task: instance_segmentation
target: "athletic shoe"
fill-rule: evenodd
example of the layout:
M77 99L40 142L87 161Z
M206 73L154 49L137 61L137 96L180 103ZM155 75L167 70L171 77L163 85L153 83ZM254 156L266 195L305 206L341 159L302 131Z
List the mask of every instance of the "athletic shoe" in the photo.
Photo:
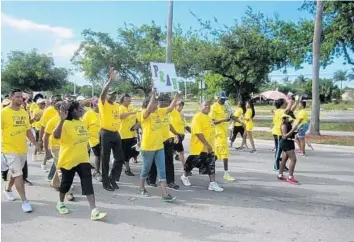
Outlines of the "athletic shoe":
M251 153L256 153L258 152L254 149L249 152Z
M146 181L147 185L154 187L157 187L157 184L155 183L151 183L153 182Z
M100 173L96 173L95 178L98 182L102 182L102 175Z
M43 172L48 172L48 170L46 166L47 165L41 165L41 168Z
M278 174L277 179L280 181L286 181L286 179L283 175L279 176Z
M119 187L115 181L111 181L111 183L110 183L114 190L120 189L119 188Z
M125 174L128 176L136 176L130 171L132 170L128 170L124 172L126 173Z
M69 210L63 202L58 202L56 206L57 211L62 215L68 214L69 212Z
M139 195L142 195L148 197L149 195L149 194L145 188L141 189L139 189L138 192Z
M74 195L72 194L74 193L67 193L66 196L67 200L70 201L74 201L75 199Z
M162 201L165 202L169 202L170 203L175 201L176 199L176 197L172 197L169 193L166 197L162 197Z
M177 153L175 156L175 160L178 161L179 161L179 155Z
M92 210L91 215L91 220L94 221L99 221L105 219L107 217L107 213L101 212L96 208Z
M34 184L31 182L27 179L24 180L24 181L28 186L32 186Z
M167 184L168 187L173 189L177 189L175 190L179 189L179 186L176 184L172 182L172 183Z
M184 176L183 174L180 178L180 179L182 182L184 186L191 186L191 184L188 177Z
M224 189L220 187L217 183L218 182L213 181L215 182L210 182L208 189L209 191L213 191L220 192L224 191Z
M223 178L228 181L235 181L235 177L234 179L230 174L225 174Z
M32 207L29 201L24 201L22 205L22 208L23 212L28 213L32 212Z
M4 192L6 194L8 202L9 201L15 201L16 200L13 194L12 190L6 191L5 189Z
M300 183L293 177L289 178L288 179L287 177L286 182L296 185L297 185Z

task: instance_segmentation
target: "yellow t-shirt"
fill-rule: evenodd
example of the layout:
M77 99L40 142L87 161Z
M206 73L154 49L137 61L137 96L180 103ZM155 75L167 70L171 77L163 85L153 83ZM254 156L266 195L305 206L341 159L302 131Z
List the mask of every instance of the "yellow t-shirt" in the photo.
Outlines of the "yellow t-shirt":
M203 143L200 141L196 134L203 134L206 140L213 149L214 150L215 127L213 122L211 118L207 115L200 112L193 117L191 125L191 133L190 150L190 154L193 155L198 155L202 152L207 152L207 150Z
M211 109L209 115L209 116L212 120L219 121L221 120L229 117L229 113L228 113L226 108L225 105L222 105L218 103L214 103L211 107ZM216 125L215 124L215 128L216 142L220 142L223 143L227 142L228 130L229 123L227 122L223 122Z
M31 114L34 110L39 109L39 107L37 103L33 103L31 104L30 105L28 110L30 111Z
M99 108L100 126L102 128L109 131L118 132L119 130L120 125L119 110L119 106L117 103L111 104L106 100L104 104L102 102L100 98L98 104Z
M50 119L45 128L45 133L49 134L49 146L50 148L59 147L60 145L60 141L59 139L55 139L53 135L54 129L56 128L60 121L60 117L57 113L57 115Z
M252 116L252 108L251 110L250 108L246 110L245 117L246 121L245 119L246 125L246 131L250 131L252 130L254 126Z
M88 131L89 135L89 143L90 147L92 147L96 146L99 142L100 123L99 120L99 114L94 111L91 109L89 109L84 115L82 119L83 122L85 127Z
M273 119L273 123L272 134L275 135L280 136L282 135L281 131L282 117L284 113L285 110L283 109L276 109L275 111L274 109Z
M41 118L43 114L43 109L37 108L35 109L31 112L32 118ZM34 121L32 124L32 128L33 126L36 130L40 130L41 126L40 119L39 121Z
M298 112L296 115L296 122L298 122L300 121L301 118L302 120L300 124L301 125L307 123L308 123L308 112L307 114L306 110L303 109L299 111Z
M240 108L237 108L235 112L234 111L233 116L237 118L242 121L243 115L243 109L239 107ZM242 126L242 123L238 122L234 122L234 126L238 127Z
M170 126L171 124L170 119L171 113L163 113L166 111L164 110L168 108L159 108L157 111L157 112L159 116L162 121L162 125L161 130L163 138L163 142L164 142L170 138L175 136L170 131Z
M66 120L63 125L61 137L60 142L60 148L58 161L57 168L63 168L69 170L78 165L82 163L89 163L88 146L89 134L82 121L78 120Z
M57 115L58 113L56 109L52 106L50 106L44 110L43 113L42 118L41 116L40 124L42 127L46 127L46 126L50 119Z
M130 115L124 119L121 119L120 127L119 132L122 139L127 139L136 137L136 133L135 131L131 131L131 129L136 123L136 115ZM137 109L131 105L128 106L128 108L123 105L120 105L119 108L119 114L121 115L128 112L133 112Z
M11 107L6 107L1 110L1 117L2 149L2 153L7 154L27 154L27 143L26 139L27 135L27 132L30 128L29 116L27 112L23 109L17 111L10 108Z
M141 123L142 111L146 109L139 109L136 115L136 120L140 125Z
M163 148L164 137L163 132L163 118L167 115L168 109L166 108L160 108L155 111L156 112L151 113L148 117L144 119L144 114L146 111L146 109L143 110L141 114L141 119L142 133L141 150L146 151L154 151L159 150Z
M175 109L171 112L170 117L170 121L173 127L179 135L180 134L184 134L184 131L186 124L185 120L182 118L182 114L178 111Z

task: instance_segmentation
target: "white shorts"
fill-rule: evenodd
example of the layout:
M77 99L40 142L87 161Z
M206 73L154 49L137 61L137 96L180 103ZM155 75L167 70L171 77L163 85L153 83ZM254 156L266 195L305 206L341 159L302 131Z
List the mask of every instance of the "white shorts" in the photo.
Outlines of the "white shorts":
M7 171L8 169L12 177L17 177L23 175L23 171L22 170L25 164L26 160L26 155L18 154L2 154L1 165L1 170L3 171Z

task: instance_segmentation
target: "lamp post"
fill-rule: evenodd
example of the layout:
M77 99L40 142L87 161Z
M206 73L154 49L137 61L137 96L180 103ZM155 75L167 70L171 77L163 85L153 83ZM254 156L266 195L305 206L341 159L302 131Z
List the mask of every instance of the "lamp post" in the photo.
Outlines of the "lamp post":
M172 61L172 34L173 16L173 0L169 0L168 17L167 35L166 55L166 63L171 63Z

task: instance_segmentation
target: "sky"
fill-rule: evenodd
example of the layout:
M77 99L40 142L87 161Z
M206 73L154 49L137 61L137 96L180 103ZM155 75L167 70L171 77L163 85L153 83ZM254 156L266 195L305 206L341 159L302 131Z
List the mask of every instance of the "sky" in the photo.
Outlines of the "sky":
M2 1L1 14L1 51L4 58L11 50L19 50L28 51L34 48L43 53L51 53L57 66L71 68L75 67L70 63L70 58L78 47L82 38L81 34L84 29L90 28L95 31L105 32L115 37L117 29L124 26L124 22L133 24L138 26L153 21L159 25L166 25L168 6L168 2L164 1L153 2L145 1L141 2L135 1L124 2L120 1L101 2L87 1L72 2L68 1L44 1L30 2ZM190 14L190 10L203 20L212 20L215 16L221 24L232 25L236 19L240 19L244 14L248 6L268 16L279 15L280 19L284 20L297 21L303 18L308 19L314 19L309 13L298 10L302 3L301 1L292 2L288 1L261 2L251 1L243 2L239 1L231 2L204 2L174 1L174 24L180 24L183 29L196 29L200 27L197 20ZM343 64L343 59L335 59L335 63L320 71L321 77L332 77L335 70L351 70L350 66ZM298 75L303 74L307 77L311 77L312 69L310 65L304 64L303 69L296 71L288 68L289 79L293 79ZM79 85L88 84L81 73L77 72L70 80L75 82ZM270 74L272 80L280 80L284 77L281 72L274 72ZM342 86L348 85L353 87L354 83L346 83Z

